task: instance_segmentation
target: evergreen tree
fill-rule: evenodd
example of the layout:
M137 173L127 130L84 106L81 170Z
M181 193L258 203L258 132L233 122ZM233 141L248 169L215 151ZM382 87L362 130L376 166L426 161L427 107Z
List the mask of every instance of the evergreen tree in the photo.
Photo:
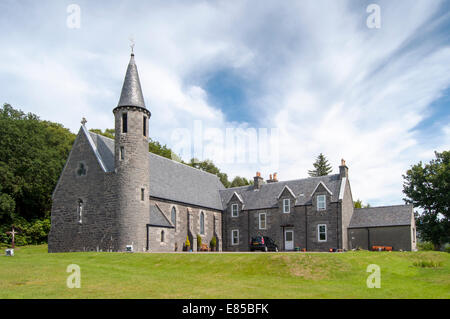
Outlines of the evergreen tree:
M313 163L314 168L313 170L309 170L308 173L311 177L315 177L328 175L332 172L332 168L325 156L321 153L320 153L317 158L315 162L316 163Z

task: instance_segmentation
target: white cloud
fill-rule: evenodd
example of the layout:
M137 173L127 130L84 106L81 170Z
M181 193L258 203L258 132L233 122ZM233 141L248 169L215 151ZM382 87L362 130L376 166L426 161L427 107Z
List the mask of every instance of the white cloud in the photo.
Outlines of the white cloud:
M434 31L448 16L432 20L442 2L416 1L380 1L382 29L368 29L365 24L367 14L363 5L357 5L352 1L259 1L256 7L253 1L181 2L156 1L151 4L137 3L132 8L122 5L111 7L81 1L81 30L65 29L65 6L48 4L27 8L36 14L34 20L20 21L21 7L9 10L12 19L19 20L14 27L2 24L0 34L10 45L0 52L0 83L5 92L5 101L53 121L59 122L76 131L82 116L88 117L88 127L107 128L113 124L112 110L117 103L128 59L127 40L131 33L136 40L136 59L147 106L152 112L150 135L164 143L173 143L170 136L178 128L192 129L195 120L201 120L204 128L217 128L225 134L226 127L277 127L280 135L279 164L267 167L260 164L224 164L221 168L231 176L239 175L250 177L259 169L265 177L277 169L280 180L305 177L318 153L322 152L328 157L336 173L341 157L345 158L349 166L354 196L375 204L401 203L402 175L411 164L434 157L433 150L449 149L450 143L450 126L439 127L426 141L414 127L430 114L430 106L450 85L450 48ZM202 86L206 77L222 69L232 69L250 84L241 90L249 95L248 103L244 106L256 124L250 124L226 117L227 111L211 104L206 88ZM29 31L33 26L36 30L33 37Z

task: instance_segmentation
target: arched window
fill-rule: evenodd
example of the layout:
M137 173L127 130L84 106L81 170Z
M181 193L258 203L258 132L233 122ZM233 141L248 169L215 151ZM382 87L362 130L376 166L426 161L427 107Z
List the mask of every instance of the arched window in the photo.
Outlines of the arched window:
M80 198L78 201L78 221L80 225L82 222L83 206L83 202Z
M204 214L202 211L200 214L200 233L203 234L205 233L204 220Z
M175 226L175 232L176 230L176 226L177 228L176 221L176 208L174 207L172 207L171 214L171 221L174 226Z
M163 229L161 232L161 242L164 242L165 238L165 234Z

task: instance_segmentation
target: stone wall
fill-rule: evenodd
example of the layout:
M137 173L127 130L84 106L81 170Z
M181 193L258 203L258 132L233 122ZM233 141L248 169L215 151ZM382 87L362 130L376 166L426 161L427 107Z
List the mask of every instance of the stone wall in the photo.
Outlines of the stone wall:
M288 192L283 192L278 201L278 207L255 210L242 210L242 205L238 199L234 196L230 201L223 215L224 231L223 229L224 250L229 251L248 251L251 237L259 235L270 237L275 241L280 250L285 250L284 239L284 229L290 229L294 230L294 247L305 248L309 251L327 251L331 248L338 248L338 238L340 230L340 223L338 219L340 203L336 202L330 202L330 197L327 191L319 186L313 197L312 204L303 206L296 206L292 207L294 202ZM318 194L323 194L327 195L327 203L325 211L317 211L316 198ZM319 242L317 228L319 224L327 224L327 242ZM291 213L283 213L282 206L282 202L284 198L291 198ZM239 229L239 245L233 245L231 239L233 229ZM259 229L259 216L262 212L266 214L266 229ZM232 217L231 212L231 208L232 204L238 204L239 210L239 217Z
M147 110L141 108L131 107L121 107L114 109L115 121L115 160L116 182L117 210L116 214L117 218L116 229L114 232L118 235L116 250L121 251L125 251L127 245L133 245L134 251L139 252L145 251L147 245L146 241L147 231L146 226L148 219L150 209L149 194L150 184L149 186L150 166L148 151L148 130L144 137L143 130L143 117L146 116L148 121L149 114ZM126 133L122 132L122 113L127 113L128 128ZM122 160L120 148L123 147L124 155ZM141 189L144 189L144 197L141 199Z
M111 222L114 212L105 209L104 202L104 192L105 174L92 150L85 133L80 129L53 195L53 202L51 214L51 228L48 240L48 252L89 251L107 251L113 248L109 239ZM79 220L78 203L79 199L83 202L82 217L81 224ZM85 171L80 177L78 172L82 163Z
M222 213L214 210L191 206L186 204L177 203L166 200L158 199L150 199L151 204L157 204L168 220L171 221L171 215L172 207L175 207L176 211L176 222L175 229L171 230L172 234L168 242L167 251L175 251L175 243L177 246L177 250L182 251L188 235L188 226L190 229L191 235L189 239L191 243L191 248L194 248L194 242L196 243L198 233L202 239L202 243L207 244L209 248L211 239L215 234L218 244L218 249L222 251L222 216L221 218ZM205 218L205 233L200 235L200 214L203 211ZM189 226L188 219L189 214L191 222ZM153 226L149 231L154 232ZM153 251L151 247L149 251Z
M343 248L347 250L349 249L348 236L348 232L347 230L351 220L354 210L354 205L350 185L348 178L347 178L344 192L344 196L342 200L342 213L341 211L342 219L341 231L342 237L342 247L338 248Z

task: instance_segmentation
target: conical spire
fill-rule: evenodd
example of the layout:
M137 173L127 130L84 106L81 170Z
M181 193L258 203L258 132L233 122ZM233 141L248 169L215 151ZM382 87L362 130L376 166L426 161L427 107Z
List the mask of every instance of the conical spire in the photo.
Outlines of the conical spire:
M118 106L118 107L123 106L135 106L145 108L145 105L140 83L137 67L135 63L134 57L134 53L132 53L124 81Z

